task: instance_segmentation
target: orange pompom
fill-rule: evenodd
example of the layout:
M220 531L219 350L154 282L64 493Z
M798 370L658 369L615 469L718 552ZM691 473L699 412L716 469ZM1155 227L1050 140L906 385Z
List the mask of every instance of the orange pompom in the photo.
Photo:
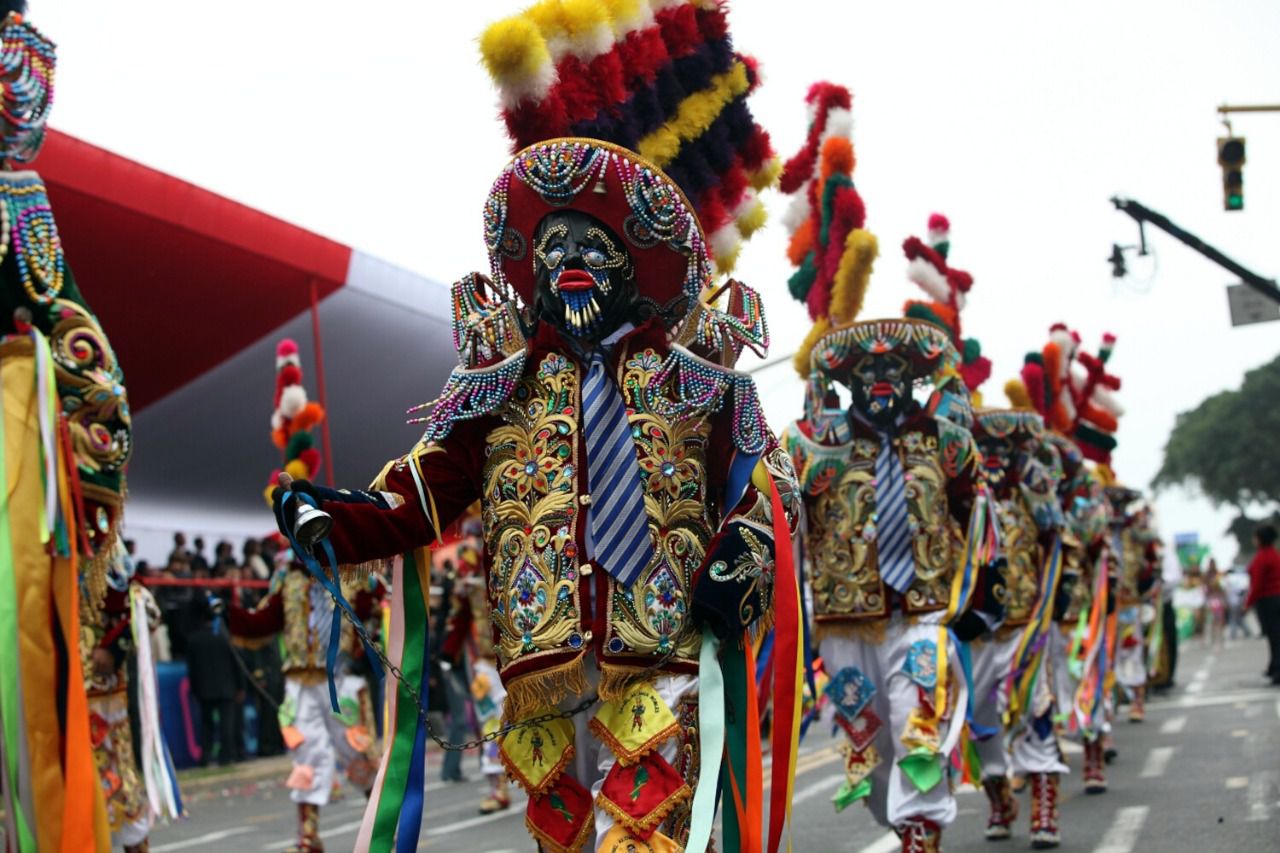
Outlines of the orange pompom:
M276 447L282 451L287 447L289 434L287 427L272 431L272 440Z
M315 402L310 402L289 422L290 432L304 431L312 429L324 419L325 413L323 407Z
M813 219L807 219L791 235L787 251L788 257L793 266L799 267L813 247L814 243L814 223Z
M833 174L851 174L855 164L855 160L851 140L846 137L834 136L826 140L822 149L822 164L821 171L823 184Z

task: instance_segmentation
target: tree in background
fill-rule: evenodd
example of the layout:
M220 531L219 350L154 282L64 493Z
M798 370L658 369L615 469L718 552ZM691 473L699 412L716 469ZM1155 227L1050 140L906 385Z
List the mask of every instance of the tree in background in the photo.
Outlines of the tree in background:
M1240 389L1222 392L1208 398L1193 410L1179 414L1165 449L1163 463L1152 484L1157 489L1177 485L1192 485L1217 506L1225 504L1236 507L1240 515L1228 528L1240 544L1242 556L1252 552L1252 530L1261 520L1248 519L1244 508L1252 502L1272 507L1280 501L1280 356L1271 362L1247 372Z

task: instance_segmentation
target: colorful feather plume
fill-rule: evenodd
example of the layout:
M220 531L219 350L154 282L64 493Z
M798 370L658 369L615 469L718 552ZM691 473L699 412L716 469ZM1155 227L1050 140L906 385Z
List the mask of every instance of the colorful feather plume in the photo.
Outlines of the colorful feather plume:
M322 422L325 416L324 408L318 403L310 401L302 380L301 360L297 343L291 339L284 339L278 344L275 363L277 371L271 425L273 443L284 453L284 467L272 472L265 493L269 504L280 473L287 473L295 479L312 480L321 469L321 453L316 447L312 430Z
M904 315L933 323L945 329L961 358L957 370L967 390L972 394L991 376L992 364L982 353L980 343L976 338L963 339L961 327L961 316L966 303L966 296L974 282L968 272L951 267L948 263L950 222L943 214L935 213L929 217L927 225L928 242L913 236L904 240L903 249L908 261L908 278L925 292L929 301L910 300L904 306Z
M743 242L764 223L765 213L757 193L775 182L779 169L767 132L754 121L745 101L761 80L755 60L735 52L729 35L726 4L701 0L543 0L518 14L490 25L480 37L481 57L499 91L503 117L516 150L555 137L584 136L612 142L636 152L668 174L684 191L696 209L720 273L731 271Z
M860 311L878 249L876 238L864 228L867 211L851 177L856 163L851 137L851 93L844 87L822 81L811 86L806 99L811 119L804 147L785 164L780 187L794 199L783 221L789 232L788 257L796 268L787 285L794 299L805 303L815 326L795 356L794 364L801 375L808 375L810 352L817 341L832 327L853 321Z
M1077 354L1077 363L1085 369L1083 374L1072 374L1072 393L1077 413L1073 434L1085 457L1093 461L1108 465L1117 443L1115 437L1123 409L1113 395L1122 387L1119 377L1107 372L1106 366L1115 344L1115 336L1108 333L1103 336L1097 357L1082 351Z

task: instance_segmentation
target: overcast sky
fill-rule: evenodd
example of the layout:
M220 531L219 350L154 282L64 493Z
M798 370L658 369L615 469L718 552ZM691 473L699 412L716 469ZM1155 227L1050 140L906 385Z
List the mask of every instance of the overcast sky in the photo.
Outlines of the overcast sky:
M794 152L805 132L802 98L810 82L827 78L853 89L858 184L882 247L863 317L894 313L918 291L906 282L900 244L938 210L952 219L952 262L975 275L964 325L996 363L987 401L1004 402L1000 388L1059 319L1080 330L1091 349L1104 330L1119 336L1112 366L1123 379L1124 417L1115 467L1132 486L1150 483L1175 416L1280 353L1280 323L1231 329L1224 288L1232 276L1160 233L1148 234L1156 257L1132 262L1135 279L1117 285L1105 260L1113 242L1136 243L1137 226L1107 203L1115 192L1136 197L1268 278L1280 273L1280 114L1237 117L1236 131L1248 137L1245 213L1223 213L1215 144L1219 103L1280 103L1280 3L1268 0L1046 3L739 2L730 12L736 46L762 61L766 82L750 103L784 157ZM463 3L309 0L224 4L144 0L32 0L29 18L60 45L54 127L444 282L484 266L480 213L483 197L508 151L490 83L478 60L475 38L487 23L521 8L504 0ZM764 293L777 354L792 351L807 329L807 316L787 298L781 196L769 194L773 226L752 239L737 274ZM1231 515L1179 491L1159 496L1163 532L1200 531L1222 559L1235 553L1221 535ZM767 414L777 428L800 413L801 389L782 367L765 378ZM92 273L80 272L92 297Z

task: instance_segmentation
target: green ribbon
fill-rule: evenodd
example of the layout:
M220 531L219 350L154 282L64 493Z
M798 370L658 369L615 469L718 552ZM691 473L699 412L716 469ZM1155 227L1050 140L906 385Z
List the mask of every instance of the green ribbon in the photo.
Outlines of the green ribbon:
M754 681L748 683L744 648L737 641L724 646L721 663L726 701L722 703L727 719L727 751L728 765L722 770L723 784L726 793L726 805L722 819L722 833L724 850L741 850L741 829L738 823L738 813L733 801L732 779L737 779L742 797L747 796L747 689L755 690Z
M392 849L411 764L418 724L418 709L405 684L420 684L425 663L423 659L424 636L427 626L427 616L414 554L410 552L403 555L401 581L403 585L404 621L403 658L399 664L404 678L395 681L398 694L393 736L371 838L370 849L384 851Z

